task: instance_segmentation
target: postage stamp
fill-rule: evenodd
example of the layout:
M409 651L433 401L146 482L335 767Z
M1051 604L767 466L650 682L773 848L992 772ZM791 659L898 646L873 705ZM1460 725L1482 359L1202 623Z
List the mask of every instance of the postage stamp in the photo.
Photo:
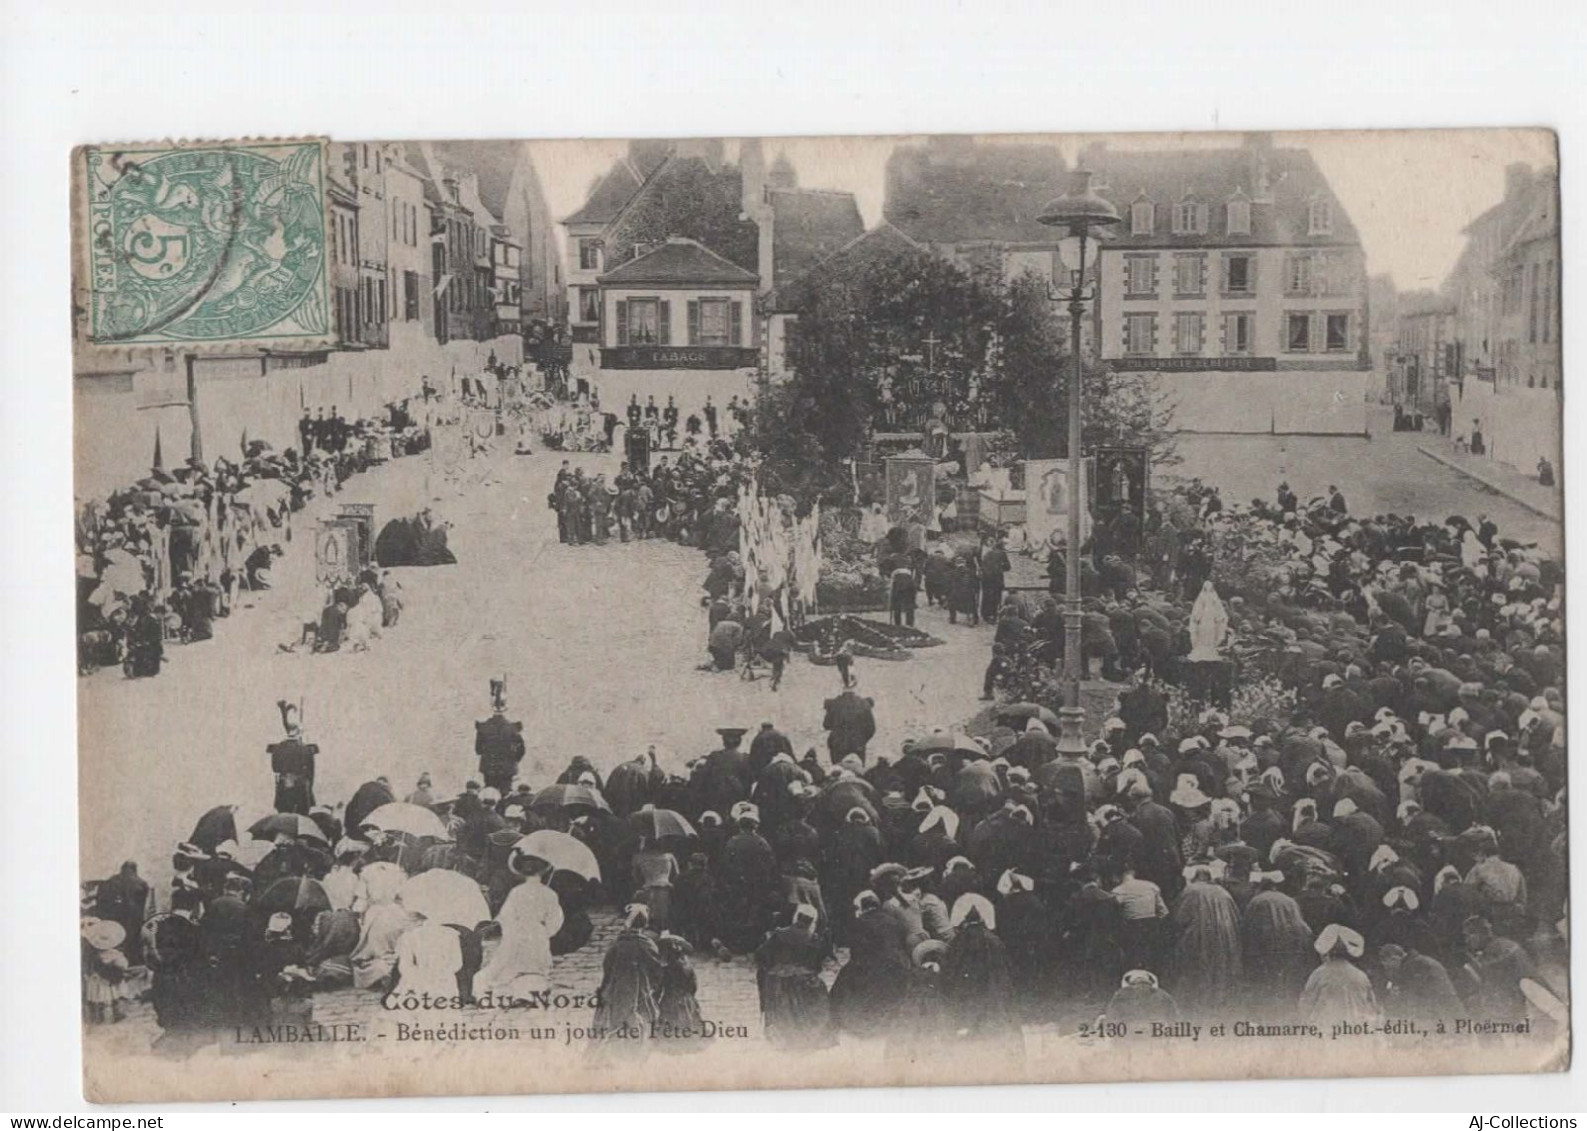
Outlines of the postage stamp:
M131 346L144 345L326 342L332 333L326 259L326 153L323 139L83 147L75 155L84 196L79 235L87 266L86 337L94 345Z

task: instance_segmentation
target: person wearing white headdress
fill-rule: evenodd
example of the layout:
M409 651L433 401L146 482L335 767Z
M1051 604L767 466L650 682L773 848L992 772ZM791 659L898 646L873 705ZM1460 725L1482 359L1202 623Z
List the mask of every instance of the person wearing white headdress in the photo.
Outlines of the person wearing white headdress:
M894 910L884 907L877 893L867 888L853 898L855 915L848 932L850 956L831 986L831 1004L834 1022L843 1031L863 1037L883 1035L892 1025L894 1013L906 993L912 967L908 925Z
M1146 969L1132 969L1125 973L1119 989L1114 993L1107 1006L1104 1015L1106 1021L1126 1025L1132 1032L1137 1025L1157 1022L1170 1023L1181 1019L1178 1006L1173 997L1161 989L1156 975Z
M1329 1030L1333 1024L1345 1023L1375 1025L1382 1021L1382 1013L1370 980L1351 960L1362 957L1366 942L1358 932L1337 923L1329 923L1320 933L1313 947L1323 960L1308 978L1299 1000L1299 1020Z
M755 953L760 1006L766 1039L775 1048L825 1048L835 1043L828 990L820 976L826 949L816 934L817 909L804 904L794 909L791 924L772 931Z
M1175 991L1181 1006L1188 1014L1215 1013L1229 1002L1242 980L1242 950L1240 934L1240 913L1231 892L1212 881L1207 869L1197 869L1175 904L1172 920L1175 934L1175 955L1179 972Z
M395 990L398 995L411 994L446 1000L457 998L460 992L457 976L463 965L463 955L459 933L448 926L420 917L418 924L407 931L396 941L395 956L398 981Z
M650 929L649 907L643 903L633 903L624 909L624 928L609 945L603 960L603 977L598 994L600 1002L594 1018L594 1029L609 1036L599 1047L598 1053L610 1059L631 1059L643 1056L648 1038L652 1036L652 1026L659 1016L663 963L656 936ZM640 1039L630 1039L626 1033L636 1031L641 1034Z
M1009 963L1002 940L996 934L996 914L990 901L977 893L965 893L956 899L949 918L956 932L943 958L941 992L954 1032L971 1039L1008 1041L1011 1045L1020 1039L1020 1028L1013 1001L1013 988Z
M1221 649L1229 629L1229 618L1212 582L1208 580L1203 583L1201 590L1192 607L1189 626L1192 649L1188 657L1191 662L1214 662L1221 659Z

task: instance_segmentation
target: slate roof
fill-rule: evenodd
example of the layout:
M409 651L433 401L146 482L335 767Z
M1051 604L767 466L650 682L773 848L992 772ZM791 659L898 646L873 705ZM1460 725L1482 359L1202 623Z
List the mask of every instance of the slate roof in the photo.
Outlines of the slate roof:
M1003 243L1054 242L1054 233L1035 220L1045 205L1063 189L1066 165L1056 146L1027 143L982 143L964 137L897 146L888 160L884 218L910 238L925 243L955 245L976 240Z
M597 278L602 285L627 286L696 284L703 286L755 286L759 280L758 275L735 264L693 240L674 236L658 247L628 261Z
M1298 149L1262 147L1144 151L1116 151L1098 143L1084 150L1079 164L1094 171L1093 188L1115 205L1123 219L1109 247L1164 246L1182 242L1187 246L1335 245L1360 243L1356 229L1309 152ZM1173 232L1173 207L1188 196L1209 206L1207 233L1177 236ZM1226 202L1239 191L1252 198L1250 234L1227 232ZM1156 204L1154 230L1148 235L1132 235L1129 208L1143 196ZM1309 206L1317 198L1327 199L1332 209L1331 233L1314 236L1308 234ZM1271 202L1263 202L1258 193L1258 162L1265 162Z
M787 285L864 233L864 226L853 193L803 189L773 190L767 194L773 211L773 286L779 287Z
M628 158L620 158L607 173L596 182L585 202L577 211L562 220L563 224L606 224L617 216L636 194L643 182L643 178Z

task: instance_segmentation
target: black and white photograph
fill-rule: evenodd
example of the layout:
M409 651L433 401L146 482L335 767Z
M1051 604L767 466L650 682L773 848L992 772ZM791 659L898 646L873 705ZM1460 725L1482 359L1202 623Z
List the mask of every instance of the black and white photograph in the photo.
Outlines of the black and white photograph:
M84 1092L94 1102L1556 1072L1570 1066L1559 156L1549 129L400 141L312 136L87 144L71 153L76 695Z

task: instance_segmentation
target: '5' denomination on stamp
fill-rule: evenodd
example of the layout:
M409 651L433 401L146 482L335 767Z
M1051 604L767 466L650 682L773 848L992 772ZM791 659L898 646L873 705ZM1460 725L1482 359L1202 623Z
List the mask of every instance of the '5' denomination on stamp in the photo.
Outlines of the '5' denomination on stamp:
M85 197L80 211L88 293L87 336L91 343L113 346L246 343L327 342L332 337L326 256L326 149L322 140L83 147L77 154Z

